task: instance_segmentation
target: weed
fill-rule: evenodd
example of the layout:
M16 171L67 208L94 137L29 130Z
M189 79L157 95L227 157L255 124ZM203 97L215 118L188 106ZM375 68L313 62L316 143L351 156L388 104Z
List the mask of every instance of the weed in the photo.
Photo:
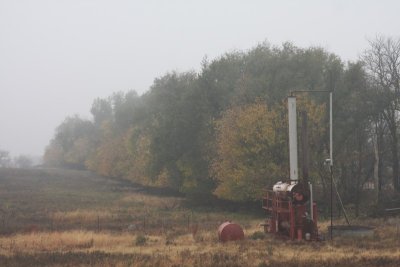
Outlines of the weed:
M137 237L136 235L135 244L137 246L142 246L146 245L147 241L147 240L146 236L142 235L138 235Z
M271 257L274 255L274 247L270 245L268 246L267 247L267 254L270 258Z
M128 183L96 176L87 172L60 170L36 170L21 172L17 171L6 173L0 169L0 266L150 266L257 266L261 267L272 266L276 267L349 266L359 267L386 266L397 266L400 261L398 221L386 221L376 218L367 218L353 223L376 227L376 235L371 237L346 238L342 237L323 242L295 242L278 240L260 231L258 226L259 218L248 213L230 212L226 209L210 207L188 207L182 204L183 198L176 196L157 195L143 192ZM219 243L216 231L221 222L233 220L239 223L249 235L247 241ZM326 233L329 222L320 221L319 226L321 231Z
M249 238L253 240L263 240L265 237L265 233L261 231L257 231L255 232L251 235L250 236Z

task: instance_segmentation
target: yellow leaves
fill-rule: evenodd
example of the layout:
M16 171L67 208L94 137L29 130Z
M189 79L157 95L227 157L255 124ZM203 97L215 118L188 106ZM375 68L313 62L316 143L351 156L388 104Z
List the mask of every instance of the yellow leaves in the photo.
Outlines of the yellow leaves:
M144 185L150 185L151 181L148 176L146 171L150 162L151 157L150 152L150 146L151 142L149 137L144 134L141 134L138 129L130 129L129 141L127 141L127 148L128 146L130 151L131 157L131 161L130 168L126 176L130 180L140 183Z
M59 166L63 164L63 150L61 146L56 144L51 143L46 149L44 156L44 160L45 164L53 166Z
M157 177L156 181L154 185L162 187L167 187L171 186L170 177L168 170L165 167Z
M286 179L288 174L287 117L287 106L285 102L270 109L263 102L258 102L242 107L234 107L224 112L222 118L216 122L216 135L217 156L212 163L211 172L218 184L214 193L219 197L234 200L256 200L261 196L263 188L279 180ZM310 144L316 146L324 132L324 128L321 124L325 115L324 106L316 104L308 98L299 98L298 105L299 111L305 110L309 115L310 131Z
M272 126L273 122L274 113L268 111L266 106L261 103L257 103L245 108L239 107L231 109L224 113L223 117L224 118L217 122L217 131L222 134L217 137L218 150L225 154L231 154L235 156L238 156L246 152L242 146L246 146L250 152L258 152L262 149L261 144L273 141L275 133Z
M264 103L259 102L243 107L235 107L225 112L220 120L216 122L217 138L217 158L212 164L211 171L216 179L219 183L214 193L219 197L237 200L256 199L267 182L267 173L272 174L276 168L269 166L268 161L272 159L271 155L276 141L276 135L277 113L269 110Z
M321 123L324 118L326 115L325 110L326 112L326 106L327 105L323 104L318 105L314 100L313 102L308 94L303 94L299 96L297 96L297 100L298 112L304 111L307 112L308 119L313 123Z
M185 192L189 192L196 189L198 185L197 180L192 177L188 177L190 178L184 178L181 188L182 191Z
M91 149L91 145L90 141L88 137L82 137L75 140L71 149L65 153L64 158L65 161L69 163L79 164L85 161L89 154Z
M114 177L123 177L128 171L130 167L130 163L131 157L126 145L126 141L127 135L122 135L118 136L105 138L98 147L94 154L87 162L87 167L92 170L96 171L102 175Z

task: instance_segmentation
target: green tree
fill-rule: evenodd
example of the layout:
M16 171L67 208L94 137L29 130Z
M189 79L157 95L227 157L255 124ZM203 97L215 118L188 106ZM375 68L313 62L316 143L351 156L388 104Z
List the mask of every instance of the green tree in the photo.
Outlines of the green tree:
M46 149L44 157L44 160L46 164L75 168L85 168L85 162L91 154L93 147L92 143L91 143L93 131L93 125L90 121L81 119L77 115L72 117L68 117L57 127L55 136L53 140L51 140L50 144Z
M140 96L134 91L116 93L106 98L94 100L91 110L93 117L92 122L73 117L69 118L58 127L54 138L46 150L46 162L60 165L79 164L104 175L121 177L146 185L170 187L192 195L213 192L220 197L241 201L258 198L263 186L286 178L288 172L287 153L286 105L282 104L292 90L334 90L334 138L335 172L339 180L339 189L348 203L357 203L356 197L350 192L358 192L364 181L374 176L381 185L390 169L395 170L394 155L390 158L393 168L388 168L388 147L393 151L394 131L388 118L397 103L392 93L397 91L394 77L389 85L382 85L369 66L368 73L375 79L370 79L361 63L344 64L337 56L317 47L300 48L288 42L279 47L263 43L248 51L236 51L225 54L209 62L204 59L200 72L168 73L156 79L148 92ZM309 117L310 179L315 183L324 185L326 170L322 163L329 153L328 115L324 110L328 95L311 93L298 98L299 111L307 111Z
M100 126L103 122L108 120L112 120L113 116L113 112L112 105L110 99L106 99L96 98L93 103L90 111L93 116L94 123L96 126Z
M112 100L113 112L115 120L115 127L120 131L125 131L138 122L143 119L144 113L145 112L141 98L138 95L135 91L129 91L125 93L120 92L115 94L111 97Z

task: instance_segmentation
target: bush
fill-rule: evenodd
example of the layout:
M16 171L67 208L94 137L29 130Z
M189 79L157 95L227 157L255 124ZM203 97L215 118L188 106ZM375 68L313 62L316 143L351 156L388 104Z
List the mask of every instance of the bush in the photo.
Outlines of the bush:
M147 240L147 238L143 235L139 235L136 237L135 244L137 246L142 246L146 244Z
M250 239L255 240L262 240L266 237L265 236L264 232L258 231L254 232L250 237Z

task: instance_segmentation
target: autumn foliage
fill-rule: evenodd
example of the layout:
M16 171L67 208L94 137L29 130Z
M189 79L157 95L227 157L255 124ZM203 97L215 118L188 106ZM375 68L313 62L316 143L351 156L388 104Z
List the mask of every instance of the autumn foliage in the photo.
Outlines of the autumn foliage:
M353 202L350 192L361 189L364 181L371 180L373 170L370 166L376 166L375 175L382 185L389 184L390 169L381 167L392 158L384 149L390 134L384 120L379 114L380 96L372 93L376 85L370 85L368 75L360 62L345 64L336 56L320 48L299 48L289 43L276 47L264 43L246 52L231 52L211 61L203 60L200 72L170 73L156 79L148 91L140 96L134 91L116 93L107 98L95 100L91 108L92 118L87 121L76 116L67 118L58 128L45 153L45 160L48 165L76 168L85 168L106 176L119 177L145 185L172 188L191 195L213 194L221 198L239 201L258 200L263 188L288 177L287 117L286 98L292 90L327 91L334 90L335 151L337 175L340 190L344 191L344 202ZM302 94L298 95L298 112L307 112L309 132L310 180L326 189L326 169L323 165L323 160L329 157L328 116L327 111L328 95L317 93ZM379 164L374 164L374 160L379 160ZM379 144L374 146L375 139Z
M213 172L218 183L215 193L219 197L236 200L259 199L262 193L262 189L268 183L285 174L285 166L279 162L279 158L282 158L285 153L283 149L285 142L284 136L279 135L279 130L283 127L283 122L275 111L269 110L265 103L260 102L243 107L235 107L224 112L222 118L216 122L217 136L216 140L217 146L217 156L213 163L212 168Z

